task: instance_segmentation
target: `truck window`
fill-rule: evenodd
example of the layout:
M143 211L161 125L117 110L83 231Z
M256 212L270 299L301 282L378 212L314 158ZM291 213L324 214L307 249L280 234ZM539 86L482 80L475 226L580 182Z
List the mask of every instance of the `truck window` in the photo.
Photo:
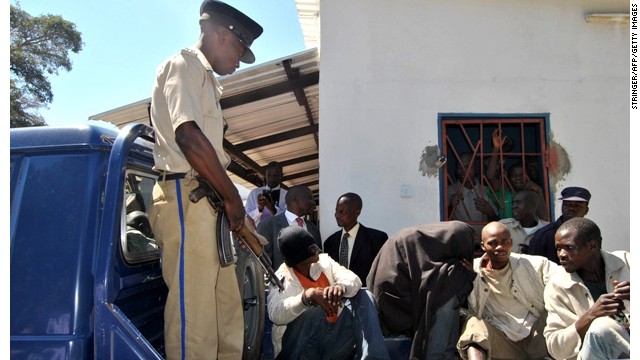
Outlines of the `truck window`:
M155 176L136 171L128 171L125 181L124 204L124 209L121 224L121 247L125 260L129 263L137 263L151 260L155 260L159 258L159 252L149 220L148 213L152 198L152 191L155 180Z

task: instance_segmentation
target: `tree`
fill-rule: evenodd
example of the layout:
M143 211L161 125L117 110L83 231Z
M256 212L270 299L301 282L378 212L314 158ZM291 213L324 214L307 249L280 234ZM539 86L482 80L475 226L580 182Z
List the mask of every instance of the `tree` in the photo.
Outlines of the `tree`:
M78 53L82 48L83 44L80 32L76 30L75 24L66 20L59 16L50 14L34 17L19 8L19 4L10 6L10 127L17 127L47 125L37 110L41 108L46 108L53 99L53 94L47 76L53 74L57 75L60 68L70 71L73 67L69 57L69 52Z

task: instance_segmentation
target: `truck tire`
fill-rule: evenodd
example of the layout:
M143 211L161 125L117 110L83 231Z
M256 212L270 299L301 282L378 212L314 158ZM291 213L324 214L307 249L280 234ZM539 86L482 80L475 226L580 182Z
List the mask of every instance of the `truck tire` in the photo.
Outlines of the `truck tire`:
M265 292L265 278L264 273L257 259L248 252L241 249L236 245L236 252L237 256L236 267L236 273L238 281L243 308L244 322L244 339L243 360L253 360L260 359L264 333L265 313L266 309Z

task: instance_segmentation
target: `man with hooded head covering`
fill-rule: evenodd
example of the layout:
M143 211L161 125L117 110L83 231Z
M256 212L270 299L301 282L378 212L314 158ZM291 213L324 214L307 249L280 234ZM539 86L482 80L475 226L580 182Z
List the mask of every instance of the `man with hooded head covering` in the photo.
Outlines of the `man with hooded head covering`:
M388 239L379 252L368 275L367 282L377 302L383 335L404 335L413 339L410 355L411 359L426 359L457 358L456 342L459 336L460 306L471 290L475 275L462 265L461 260L473 258L474 244L472 226L460 221L448 221L402 229Z

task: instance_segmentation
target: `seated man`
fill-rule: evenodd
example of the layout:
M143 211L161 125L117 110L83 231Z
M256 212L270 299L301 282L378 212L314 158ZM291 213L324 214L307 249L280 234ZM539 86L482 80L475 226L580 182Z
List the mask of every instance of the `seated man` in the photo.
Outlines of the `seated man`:
M516 193L512 202L512 208L513 218L508 218L500 220L509 230L513 244L517 246L515 252L528 254L529 246L529 242L533 237L537 230L549 224L548 222L540 219L535 214L538 207L538 196L534 192L527 190L521 190Z
M322 254L312 235L302 228L294 226L285 228L281 231L278 240L280 250L284 258L284 262L275 273L279 277L283 277L284 291L280 292L275 286L270 289L267 303L269 319L273 322L272 336L274 355L277 359L390 359L384 342L372 296L369 292L361 288L361 282L356 274L338 264L326 254Z
M384 335L404 335L413 339L410 359L436 359L457 357L456 342L459 336L460 315L459 314L460 304L468 295L472 288L474 274L466 269L461 263L461 259L472 259L474 250L473 228L462 221L447 221L438 223L406 228L391 236L384 244L373 263L367 282L377 301L381 327Z
M541 359L548 355L543 332L546 316L542 294L549 277L558 270L558 266L544 257L511 253L512 241L509 231L504 225L498 222L491 222L482 229L482 249L486 252L483 256L474 260L473 269L479 275L475 278L473 290L468 299L469 317L457 345L460 356L466 359ZM464 261L465 266L471 267L471 263Z
M566 271L560 271L551 278L544 292L545 305L548 312L547 324L543 333L551 356L557 359L614 359L630 357L630 253L625 251L608 252L601 249L602 238L599 227L592 221L585 218L575 217L563 223L558 229L555 236L555 243L560 264Z

